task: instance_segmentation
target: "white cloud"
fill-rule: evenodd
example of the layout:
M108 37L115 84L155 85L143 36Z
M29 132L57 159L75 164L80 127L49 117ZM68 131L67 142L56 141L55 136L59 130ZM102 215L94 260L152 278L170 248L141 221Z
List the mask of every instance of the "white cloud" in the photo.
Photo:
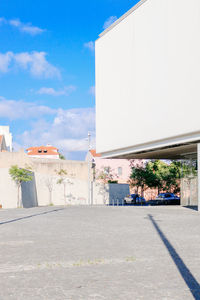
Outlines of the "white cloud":
M5 18L1 17L0 20L0 25L6 22Z
M4 54L0 52L0 72L7 72L9 71L9 67L13 66L15 64L17 67L28 71L32 76L42 78L53 78L55 77L60 78L61 75L59 69L54 66L47 61L46 56L47 54L44 52L40 52L34 51L32 52L26 52L18 53L16 54L12 52L8 52Z
M105 22L103 26L104 31L105 30L113 24L117 19L117 17L115 16L110 16ZM87 48L92 52L96 51L95 50L95 43L94 41L90 41L86 43L85 42L84 47Z
M86 48L93 52L95 51L95 42L91 41L84 44L85 49Z
M66 86L62 89L58 90L53 89L55 88L50 88L44 87L40 88L37 92L37 94L56 96L60 96L64 95L67 96L72 92L76 90L76 87L72 85L68 86Z
M25 129L22 133L14 137L15 150L16 150L22 147L26 149L30 146L44 145L49 143L57 147L68 157L74 152L86 152L88 148L87 135L90 130L92 137L92 145L94 148L95 142L95 108L83 108L63 110L64 109L53 109L49 107L23 101L10 100L0 97L0 118L5 118L11 121L16 120L24 120L28 129L31 126L30 130Z
M4 73L8 72L10 63L11 63L13 57L13 53L12 52L8 52L4 54L1 54L0 52L0 72Z
M88 141L86 137L82 139L68 139L58 140L57 143L58 147L66 152L87 152L88 148Z
M30 53L27 52L16 54L14 58L17 64L18 65L25 69L29 69L30 73L35 77L42 77L47 78L60 77L60 73L58 69L51 64L46 60L46 53L44 52L39 52L35 51Z
M89 94L93 95L94 97L95 95L95 86L91 86L89 90Z
M24 101L8 100L3 97L0 97L0 117L2 118L6 118L10 120L37 118L39 118L43 116L44 115L51 115L55 114L56 111L47 106L38 106L34 103L26 102Z
M1 19L0 17L0 24L7 24L18 29L20 31L28 34L33 36L36 35L43 33L45 30L46 29L42 29L36 26L34 26L30 23L24 24L26 23L21 22L19 19L15 19L7 20L6 19L2 17Z
M105 30L113 24L117 19L117 17L115 16L110 16L105 22L103 26L104 31Z
M49 143L59 148L68 158L71 152L80 152L87 151L88 147L87 136L89 130L93 137L92 142L94 146L95 140L95 108L80 108L78 109L74 109L66 110L60 109L56 110L54 120L51 122L40 119L33 123L32 129L29 131L25 131L15 139L15 143L26 148L30 146L39 145L44 145Z
M22 23L17 19L13 19L13 20L8 21L10 25L14 26L15 27L20 27Z

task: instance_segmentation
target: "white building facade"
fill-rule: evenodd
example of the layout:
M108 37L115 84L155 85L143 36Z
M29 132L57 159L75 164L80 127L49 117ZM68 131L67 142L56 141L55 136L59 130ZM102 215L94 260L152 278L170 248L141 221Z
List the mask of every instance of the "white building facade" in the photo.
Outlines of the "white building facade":
M5 140L7 149L7 151L11 152L13 151L12 144L12 133L11 135L9 126L0 126L0 135L4 135Z
M199 33L200 23L200 0L142 0L104 32L96 42L96 107L97 153L101 153L104 157L133 158L161 158L166 159L170 158L197 157L200 140L200 121L199 117L200 105L200 37ZM200 208L200 195L199 202Z

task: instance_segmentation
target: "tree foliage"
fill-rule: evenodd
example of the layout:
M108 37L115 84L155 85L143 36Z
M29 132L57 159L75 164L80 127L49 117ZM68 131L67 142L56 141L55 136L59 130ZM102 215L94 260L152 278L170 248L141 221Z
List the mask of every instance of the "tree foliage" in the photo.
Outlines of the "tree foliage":
M62 169L58 170L60 171L56 171L56 173L59 177L58 181L57 179L57 184L62 184L64 182L67 175L68 174L66 170Z
M161 191L170 191L176 193L180 191L180 179L186 176L190 175L195 176L196 172L195 165L192 166L185 162L181 161L166 162L158 160L154 160L152 161L148 161L140 165L132 166L132 172L130 178L130 182L132 186L141 187L142 193L148 188L158 188L158 193Z
M30 171L22 168L20 168L16 165L10 166L9 173L12 179L16 183L18 191L18 203L17 205L19 208L20 204L20 198L19 191L23 182L27 182L32 180L32 176Z
M28 170L21 168L20 168L16 165L12 166L11 167L9 170L9 173L12 179L13 180L17 183L16 184L21 186L22 182L27 182L32 180L32 176L29 170Z
M117 180L114 179L118 177L118 176L119 175L115 174L113 169L109 166L104 166L99 170L98 170L96 174L96 178L97 180L101 180L104 184L109 183L117 183Z
M72 195L70 194L66 195L66 186L69 185L73 185L73 181L68 178L67 177L68 173L67 170L63 169L58 170L60 171L55 170L56 173L59 177L57 181L57 184L63 185L63 195L65 203L66 205L67 203L67 198L71 197L70 198L70 202L71 200ZM71 177L73 177L76 175L74 174L70 174Z
M65 156L63 154L59 153L59 159L64 160L66 160Z

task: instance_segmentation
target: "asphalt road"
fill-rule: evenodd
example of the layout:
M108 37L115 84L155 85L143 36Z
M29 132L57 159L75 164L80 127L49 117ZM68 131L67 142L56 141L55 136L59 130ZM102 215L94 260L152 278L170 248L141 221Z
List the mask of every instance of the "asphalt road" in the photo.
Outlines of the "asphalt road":
M100 299L112 300L163 299L168 300L200 299L200 213L189 209L178 207L54 207L26 209L6 210L0 210L0 299L31 300L43 299L50 300L62 299L85 300Z

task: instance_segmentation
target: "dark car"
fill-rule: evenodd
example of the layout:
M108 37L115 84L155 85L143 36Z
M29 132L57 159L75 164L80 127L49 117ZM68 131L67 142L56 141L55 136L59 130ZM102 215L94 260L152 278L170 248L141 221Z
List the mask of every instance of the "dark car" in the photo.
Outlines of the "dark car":
M142 205L146 204L146 201L144 197L137 197L136 200L136 204L141 204Z
M155 202L157 204L174 205L180 205L180 198L174 194L172 193L161 193L156 197Z
M146 202L146 200L142 197L139 196L139 194L133 194L126 196L124 199L124 204L145 204Z

